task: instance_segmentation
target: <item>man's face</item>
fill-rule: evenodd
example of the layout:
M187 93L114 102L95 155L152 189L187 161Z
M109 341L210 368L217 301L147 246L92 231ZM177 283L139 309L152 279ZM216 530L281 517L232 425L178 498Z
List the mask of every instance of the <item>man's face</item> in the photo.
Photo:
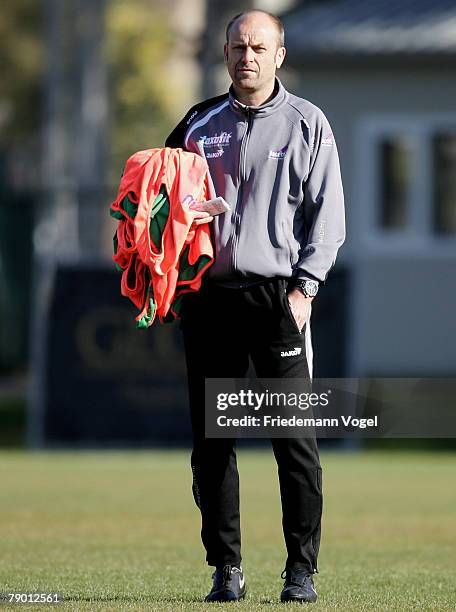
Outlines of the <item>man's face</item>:
M225 60L230 77L237 88L249 92L258 92L265 91L273 87L276 71L282 65L285 55L285 47L279 47L278 33L273 22L265 15L254 13L240 18L233 24L229 34L229 40L225 45L224 50Z

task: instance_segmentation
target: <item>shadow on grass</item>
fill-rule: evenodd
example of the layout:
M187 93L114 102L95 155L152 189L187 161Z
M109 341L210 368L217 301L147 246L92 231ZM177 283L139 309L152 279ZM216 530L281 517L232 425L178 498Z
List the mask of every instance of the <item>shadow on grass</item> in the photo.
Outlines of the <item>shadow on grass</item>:
M95 603L107 603L111 602L134 603L186 603L204 603L204 597L191 596L189 597L181 597L151 594L144 594L139 596L118 595L108 596L110 595L87 597L81 596L65 597L62 599L62 603L78 602Z
M205 604L204 600L204 596L196 596L182 597L152 594L145 594L138 596L130 596L126 595L86 597L81 596L67 597L63 598L62 603L81 602L92 603L96 604L117 602L126 604L133 603L141 604L142 603L185 604ZM235 604L238 606L253 604L257 605L275 605L280 604L279 599L264 598L254 601L248 597L244 600ZM231 602L216 602L216 606L224 605ZM298 607L302 607L301 603Z

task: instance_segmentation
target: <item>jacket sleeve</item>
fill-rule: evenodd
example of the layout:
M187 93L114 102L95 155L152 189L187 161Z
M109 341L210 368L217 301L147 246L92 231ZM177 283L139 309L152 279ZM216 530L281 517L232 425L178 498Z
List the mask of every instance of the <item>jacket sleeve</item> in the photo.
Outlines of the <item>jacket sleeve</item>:
M304 214L307 231L307 240L305 245L301 245L299 261L296 266L294 276L300 279L313 279L324 283L330 270L335 263L338 250L345 240L345 223L344 198L337 147L329 123L321 111L317 117L314 135L313 148L311 142L311 152L309 172L304 185Z

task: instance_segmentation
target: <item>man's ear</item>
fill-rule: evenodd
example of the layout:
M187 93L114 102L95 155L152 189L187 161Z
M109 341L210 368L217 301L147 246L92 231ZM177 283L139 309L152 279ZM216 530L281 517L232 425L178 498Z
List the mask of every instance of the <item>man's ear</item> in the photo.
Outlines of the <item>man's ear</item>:
M228 45L226 42L224 45L224 60L226 64L228 60Z
M285 47L280 47L277 50L276 55L276 59L275 61L277 70L279 68L280 68L284 61L286 55L286 51Z

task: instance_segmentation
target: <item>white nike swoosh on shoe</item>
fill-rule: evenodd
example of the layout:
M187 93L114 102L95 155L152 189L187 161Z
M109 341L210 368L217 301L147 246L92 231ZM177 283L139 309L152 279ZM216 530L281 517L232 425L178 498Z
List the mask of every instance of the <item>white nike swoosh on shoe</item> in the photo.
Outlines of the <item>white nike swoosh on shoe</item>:
M245 578L242 574L239 580L239 585L241 589L244 587L245 582Z

